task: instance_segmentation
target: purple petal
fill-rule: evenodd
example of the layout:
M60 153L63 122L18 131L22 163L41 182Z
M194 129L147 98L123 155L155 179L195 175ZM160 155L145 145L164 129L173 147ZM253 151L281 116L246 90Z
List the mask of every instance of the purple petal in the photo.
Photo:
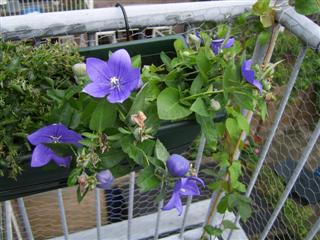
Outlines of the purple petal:
M110 93L107 98L110 103L121 103L123 102L130 96L131 92L130 90L125 88L126 87L119 87L121 88L116 88L110 92Z
M99 184L97 184L97 187L104 189L110 189L114 179L112 173L108 170L103 170L105 171L101 171L96 175L97 181L98 179Z
M140 70L141 69L136 68L132 68L125 74L124 74L120 80L120 83L121 87L124 87L130 90L131 91L135 90L138 86L139 85L139 81L141 81Z
M111 72L110 72L112 76L110 77L116 77L120 79L121 79L122 76L126 75L129 70L130 72L131 66L131 59L128 53L125 49L120 49L116 51L110 56L110 57L108 61L108 66Z
M162 209L163 210L170 210L174 208L176 208L179 213L179 217L181 215L183 210L182 206L182 202L181 201L180 196L179 194L174 192L172 195L172 196L168 202Z
M52 159L58 166L69 167L72 159L72 157L70 156L65 157L61 157L57 155L52 151L52 157L51 157Z
M84 89L82 91L94 97L98 98L102 98L106 96L110 91L111 90L109 85L107 81L105 82L107 83L92 82L86 85Z
M49 148L41 144L38 144L33 151L32 155L31 166L32 167L40 167L45 165L48 164L51 159L52 155L52 150Z
M110 74L111 71L108 66L106 62L97 58L87 58L86 61L86 70L89 77L92 82L98 82L103 83L107 81L110 77L113 77Z
M232 36L232 38L229 38L223 48L231 48L233 45L235 40Z

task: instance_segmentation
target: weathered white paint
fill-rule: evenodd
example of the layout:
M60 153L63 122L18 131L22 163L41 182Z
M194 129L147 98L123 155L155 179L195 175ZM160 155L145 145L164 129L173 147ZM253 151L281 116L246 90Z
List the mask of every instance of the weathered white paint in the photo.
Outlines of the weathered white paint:
M4 39L9 40L30 38L52 36L76 34L76 33L93 32L124 28L125 25L122 12L120 8L113 7L109 8L93 9L60 12L56 12L33 15L26 15L5 17L1 17L1 32ZM165 25L174 25L180 23L189 23L211 21L222 21L231 16L238 15L248 10L255 0L242 0L238 1L223 1L197 2L162 4L141 5L129 6L125 7L127 14L130 27L143 27Z
M136 240L154 236L154 227L156 223L156 218L157 214L153 213L145 216L134 218L132 221L132 232L131 239ZM178 216L178 212L174 209L170 211L162 211L159 232L161 234L176 231L178 232L181 226L182 216ZM110 240L116 239L119 240L127 240L126 228L127 226L127 221L123 221L118 223L110 224L101 227L101 239ZM187 221L187 226L203 224L210 200L203 200L205 201L196 202L191 205ZM95 228L78 232L77 233L69 234L69 240L93 240L97 238L97 233ZM199 234L201 234L201 228L199 228L194 230L186 232L184 239L199 239ZM234 232L233 237L234 240L247 240L248 238L243 230L239 225L240 229ZM222 214L217 214L213 220L213 224L219 224L222 218ZM225 217L225 219L234 220L236 216L232 213L228 212ZM178 239L178 235L174 235L166 239L171 240ZM51 239L52 240L64 240L63 236ZM228 230L223 234L223 238L227 240Z

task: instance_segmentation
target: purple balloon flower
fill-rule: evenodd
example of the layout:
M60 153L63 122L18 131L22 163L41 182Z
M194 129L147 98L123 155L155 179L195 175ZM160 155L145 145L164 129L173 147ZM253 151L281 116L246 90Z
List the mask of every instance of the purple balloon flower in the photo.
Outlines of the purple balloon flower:
M179 213L179 215L181 215L183 210L182 208L182 204L181 197L184 196L196 196L200 195L200 191L197 185L197 181L198 182L204 187L205 187L204 183L200 178L196 177L190 177L186 178L182 178L177 181L174 188L172 196L168 202L162 209L163 210L172 210L170 209L176 208Z
M114 178L110 170L103 170L105 171L101 171L96 175L97 181L98 179L99 184L97 184L97 187L107 190L108 189L110 189L113 182Z
M107 96L107 100L111 103L121 103L127 99L130 95L133 90L137 89L139 82L141 85L140 74L140 69L131 67L131 60L129 55L127 51L121 48L112 54L107 62L101 60L96 58L87 58L86 63L87 73L92 82L85 86L84 90L82 91L96 98L102 98Z
M224 39L216 39L211 42L211 47L215 55L218 55L220 48L221 48L224 41ZM233 45L235 40L232 36L231 38L229 38L223 47L224 48L231 48Z
M170 156L166 163L167 167L168 170L171 175L175 177L183 177L189 170L189 165L190 165L189 161L182 156L177 154L174 154Z
M252 60L250 59L243 62L241 69L242 75L245 80L253 86L257 88L260 92L261 94L262 92L262 83L255 79L255 74L254 70L251 69L251 66Z
M53 160L57 165L62 166L69 166L72 158L71 156L61 157L55 154L53 150L43 144L46 143L68 143L73 144L79 147L80 146L79 141L83 138L79 134L67 128L62 124L54 124L47 126L40 129L27 136L27 138L31 144L36 146L32 154L31 167L40 167L48 164L50 160Z

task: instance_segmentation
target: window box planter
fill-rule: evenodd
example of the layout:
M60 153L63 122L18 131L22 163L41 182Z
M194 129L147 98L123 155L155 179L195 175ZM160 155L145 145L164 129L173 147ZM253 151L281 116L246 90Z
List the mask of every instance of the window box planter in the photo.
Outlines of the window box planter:
M4 177L0 177L0 201L4 201L10 199L52 190L67 186L67 179L70 169L59 167L53 164L40 168L30 168L30 155L22 156L20 160L24 165L23 173L17 177L17 180L9 179ZM93 47L84 48L80 50L81 54L85 57L95 57L103 59L106 59L109 51L114 51L121 48L125 48L129 53L132 56L140 54L142 59L142 64L161 64L160 55L161 51L164 51L167 55L171 57L175 55L174 47L173 44L176 39L181 38L181 36L167 36L153 39L146 39L110 45L104 45ZM189 120L188 121L170 122L163 122L158 134L159 139L161 140L170 152L180 153L186 150L199 133L200 129L198 125L195 121ZM220 120L218 119L224 116L219 116L216 120Z

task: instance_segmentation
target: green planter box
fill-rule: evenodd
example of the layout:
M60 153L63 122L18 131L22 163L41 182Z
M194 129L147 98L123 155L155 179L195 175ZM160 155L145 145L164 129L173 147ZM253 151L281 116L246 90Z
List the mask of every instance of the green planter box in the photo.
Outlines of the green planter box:
M30 156L25 156L23 160L26 166L22 174L17 179L17 181L1 177L0 180L0 201L6 200L60 188L66 186L67 177L69 172L69 169L58 167L54 164L41 168L29 168ZM102 59L106 59L109 51L114 51L121 48L125 48L129 53L132 56L140 54L142 58L142 64L161 64L160 56L160 52L163 51L171 57L175 56L175 52L173 44L176 39L181 38L181 36L169 36L157 38L140 40L109 45L105 45L94 47L90 47L81 49L81 54L86 57L96 57ZM190 143L195 139L199 132L199 126L193 121L181 121L173 123L165 122L161 127L158 136L168 149L171 152L180 153L186 150Z

